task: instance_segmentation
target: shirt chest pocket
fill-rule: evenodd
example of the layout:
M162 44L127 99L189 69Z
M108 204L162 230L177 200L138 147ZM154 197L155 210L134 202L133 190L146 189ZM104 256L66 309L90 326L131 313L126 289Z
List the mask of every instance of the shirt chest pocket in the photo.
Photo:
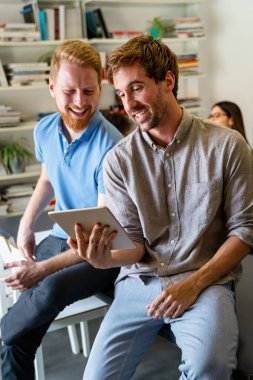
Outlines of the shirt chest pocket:
M197 225L203 225L211 222L219 210L221 205L222 199L222 188L221 181L216 180L211 182L195 183L186 185L184 194L182 195L183 200L180 207L181 211L180 213L183 218L187 218L188 223L194 223Z

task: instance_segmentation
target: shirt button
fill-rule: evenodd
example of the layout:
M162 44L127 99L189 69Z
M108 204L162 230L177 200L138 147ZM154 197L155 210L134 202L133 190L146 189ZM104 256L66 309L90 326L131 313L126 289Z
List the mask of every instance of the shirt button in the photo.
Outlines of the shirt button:
M163 263L162 261L160 264L161 267L164 267L165 265L164 261Z
M179 140L177 140L177 144L180 144L181 141Z
M152 144L152 148L155 150L156 150L156 146L153 142Z
M172 246L175 242L175 240L171 240L170 244L171 242Z
M173 213L172 211L171 216L174 217L175 215L174 211Z
M168 157L170 156L170 153L168 152L166 152L165 156Z
M170 184L169 182L168 187L171 188L172 186L171 182Z

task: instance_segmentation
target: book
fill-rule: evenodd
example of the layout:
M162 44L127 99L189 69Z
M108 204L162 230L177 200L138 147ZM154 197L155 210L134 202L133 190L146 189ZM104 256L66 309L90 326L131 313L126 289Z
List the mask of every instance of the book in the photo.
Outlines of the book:
M9 64L5 65L6 69L10 69L16 71L14 72L29 71L47 71L51 68L50 67L46 62L26 62L24 63L7 63Z
M25 23L35 23L38 31L41 31L40 23L39 10L38 4L37 0L32 0L30 1L26 1L20 13L23 14L24 19Z
M65 13L66 22L65 23L66 28L65 32L66 36L66 39L69 39L82 38L83 33L82 28L82 17L80 8L66 8Z
M60 40L64 40L65 38L65 5L60 4L57 8L58 8L58 13L59 31L59 38Z
M111 36L107 28L102 12L100 8L98 8L91 11L86 12L86 18L87 30L88 38L108 38Z
M46 15L46 21L47 31L48 39L52 41L53 40L55 40L55 20L54 9L52 8L45 8L44 11Z
M8 83L6 75L1 59L0 60L0 87L7 87L8 85Z
M48 40L47 30L46 19L46 15L44 10L42 9L40 9L39 14L40 19L41 35L41 39L44 40Z

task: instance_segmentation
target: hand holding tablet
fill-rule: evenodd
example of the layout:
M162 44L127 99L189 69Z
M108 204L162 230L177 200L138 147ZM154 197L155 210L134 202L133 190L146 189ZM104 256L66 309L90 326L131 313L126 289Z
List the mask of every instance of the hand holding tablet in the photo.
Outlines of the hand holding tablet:
M111 231L117 231L117 234L115 238L112 243L112 249L134 249L135 245L123 228L111 212L107 207L98 207L94 208L90 208L78 209L59 211L52 211L47 214L55 221L55 222L59 224L64 231L74 240L76 240L75 229L75 224L77 223L81 225L84 230L91 231L93 227L96 223L100 223L102 225L108 225Z

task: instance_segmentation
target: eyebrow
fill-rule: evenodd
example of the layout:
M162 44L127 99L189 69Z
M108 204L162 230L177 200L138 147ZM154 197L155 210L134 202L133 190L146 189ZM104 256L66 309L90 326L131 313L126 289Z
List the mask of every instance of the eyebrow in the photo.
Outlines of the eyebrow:
M142 84L145 82L136 79L134 80L132 80L132 81L128 83L127 88L128 88L135 84ZM116 88L115 87L115 91L117 91L121 92L121 90L120 90Z

